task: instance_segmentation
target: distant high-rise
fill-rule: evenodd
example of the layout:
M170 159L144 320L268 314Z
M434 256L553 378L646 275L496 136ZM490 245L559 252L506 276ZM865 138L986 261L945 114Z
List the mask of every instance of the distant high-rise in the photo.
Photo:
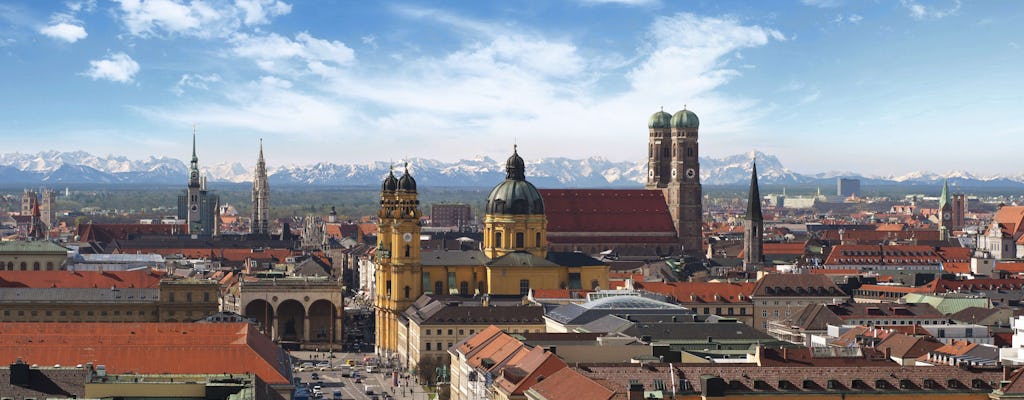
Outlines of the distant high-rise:
M446 204L431 204L431 225L435 227L455 227L460 230L464 227L472 225L472 213L471 208L468 204L460 203L450 203Z
M747 211L743 221L744 232L743 247L744 254L743 259L743 265L745 269L761 265L763 262L763 217L757 177L756 163L753 164L749 190Z
M198 158L196 152L196 134L194 129L193 136L193 151L190 166L189 177L186 192L178 197L178 218L186 220L189 234L193 236L211 236L216 234L217 228L217 209L219 205L219 197L207 190L205 178L201 178L198 166Z
M861 193L860 180L858 179L847 178L837 177L837 196L846 197L856 196L859 197Z
M269 189L267 173L263 154L262 143L262 139L260 139L259 153L254 175L252 194L252 214L250 232L255 235L269 235Z

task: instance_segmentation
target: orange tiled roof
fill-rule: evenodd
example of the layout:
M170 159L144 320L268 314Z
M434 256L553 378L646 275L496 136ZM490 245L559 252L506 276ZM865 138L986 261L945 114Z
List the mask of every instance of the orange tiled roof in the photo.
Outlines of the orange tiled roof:
M754 288L754 283L697 282L696 282L638 282L635 287L674 297L678 301L684 303L696 302L719 303L737 303L750 302L750 297ZM714 298L717 294L718 299Z
M763 243L763 254L767 255L786 254L804 254L805 244L801 242L802 243Z
M1019 274L1024 273L1024 262L997 262L995 268L996 271L1003 271L1003 272Z
M533 385L531 390L536 392L548 400L578 400L582 399L593 400L609 400L615 395L614 391L584 376L570 368L563 368L544 380Z
M931 352L936 353L953 356L957 356L964 355L972 349L978 346L977 344L965 340L961 341L953 340L951 342Z
M279 347L249 323L104 323L77 322L73 323L0 323L0 359L14 360L20 357L27 363L42 365L74 365L92 362L96 365L105 365L108 372L117 374L132 372L142 374L193 374L254 373L267 384L289 384L288 364Z
M0 287L11 288L74 288L78 289L87 288L158 288L160 280L166 275L162 272L153 270L139 270L135 271L0 271Z
M963 274L969 274L971 271L969 262L944 262L943 265L943 270L950 273Z

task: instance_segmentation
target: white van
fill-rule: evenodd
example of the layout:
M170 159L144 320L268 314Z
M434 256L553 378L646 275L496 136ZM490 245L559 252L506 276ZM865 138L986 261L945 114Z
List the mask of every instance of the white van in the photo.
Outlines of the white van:
M380 369L375 365L366 365L366 372L369 373L373 373L378 371Z
M368 384L364 386L364 393L368 395L372 395L380 392L380 389L378 385L370 384Z

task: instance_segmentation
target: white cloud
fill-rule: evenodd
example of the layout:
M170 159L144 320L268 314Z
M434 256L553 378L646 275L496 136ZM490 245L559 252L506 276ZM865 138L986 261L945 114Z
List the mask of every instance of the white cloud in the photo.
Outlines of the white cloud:
M273 33L262 36L252 36L241 34L234 36L231 40L233 45L232 52L236 55L254 60L259 67L269 72L292 74L310 71L313 64L321 64L333 67L351 64L355 58L354 51L342 42L319 39L307 33L303 32L296 35L295 40Z
M365 44L374 49L375 49L379 48L376 42L376 37L373 35L366 35L361 37L361 40L363 44Z
M358 68L353 50L342 42L316 38L305 32L291 37L275 34L231 35L231 55L249 60L264 71L264 76L237 88L227 81L216 91L224 96L222 101L185 105L177 109L145 109L146 114L171 121L198 121L250 131L301 135L312 140L358 139L370 147L386 147L400 153L439 157L462 153L462 148L478 148L482 152L507 152L510 143L493 139L517 137L533 158L550 155L576 156L606 153L608 148L623 149L617 157L639 160L645 148L633 144L637 138L624 132L646 135L646 117L661 105L671 112L688 103L705 121L714 121L716 141L749 140L745 135L759 115L772 110L756 99L723 95L718 89L740 74L744 66L730 66L739 51L787 39L781 32L727 18L706 18L684 13L654 19L639 53L628 58L582 47L571 38L531 32L530 28L496 21L475 20L437 10L406 7L393 9L401 16L435 23L460 37L461 47L439 54L384 49L386 54L402 53L402 60L385 68ZM375 135L379 132L408 131L413 125L416 132L397 143L393 135ZM610 91L595 84L598 79L618 80L622 83ZM460 142L459 149L436 149L435 140ZM313 82L303 75L312 73L322 78Z
M45 26L40 29L40 33L52 38L62 40L69 43L73 43L81 39L85 39L88 35L84 27L66 22L60 22L55 24Z
M227 37L235 33L242 24L255 25L269 23L269 18L290 13L291 5L277 0L237 0L236 3L193 1L186 4L177 0L114 0L120 4L119 16L129 33L136 36L186 35L204 38L219 37Z
M287 14L291 12L291 5L278 0L236 0L236 5L244 12L244 23L248 25L265 24L269 22L268 17L278 16Z
M93 12L96 7L96 0L85 0L83 1L69 1L65 3L68 9L73 12L77 12L81 11L88 12Z
M961 4L960 0L952 0L947 7L942 8L938 7L924 5L914 0L901 0L901 4L909 11L912 18L920 20L927 19L939 19L956 14L959 10Z
M139 72L140 68L139 64L126 54L122 53L115 53L105 59L97 60L93 60L89 62L91 66L89 70L85 71L83 74L95 80L109 80L114 82L127 83L132 82L135 75Z
M209 90L209 83L221 82L221 77L217 74L202 75L198 74L183 74L182 76L176 84L171 90L179 96L183 95L185 92L185 88L192 88L204 90Z
M850 22L855 24L858 23L863 20L863 16L856 14L852 14L846 19Z

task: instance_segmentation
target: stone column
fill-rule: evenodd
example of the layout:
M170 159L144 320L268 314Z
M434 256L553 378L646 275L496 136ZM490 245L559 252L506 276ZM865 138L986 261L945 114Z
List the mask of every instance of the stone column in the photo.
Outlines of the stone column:
M302 338L303 342L308 343L310 340L310 319L308 315L305 315L303 321L303 331Z
M275 341L278 340L278 319L276 315L273 315L269 323L270 327L269 332L268 332L271 339Z

